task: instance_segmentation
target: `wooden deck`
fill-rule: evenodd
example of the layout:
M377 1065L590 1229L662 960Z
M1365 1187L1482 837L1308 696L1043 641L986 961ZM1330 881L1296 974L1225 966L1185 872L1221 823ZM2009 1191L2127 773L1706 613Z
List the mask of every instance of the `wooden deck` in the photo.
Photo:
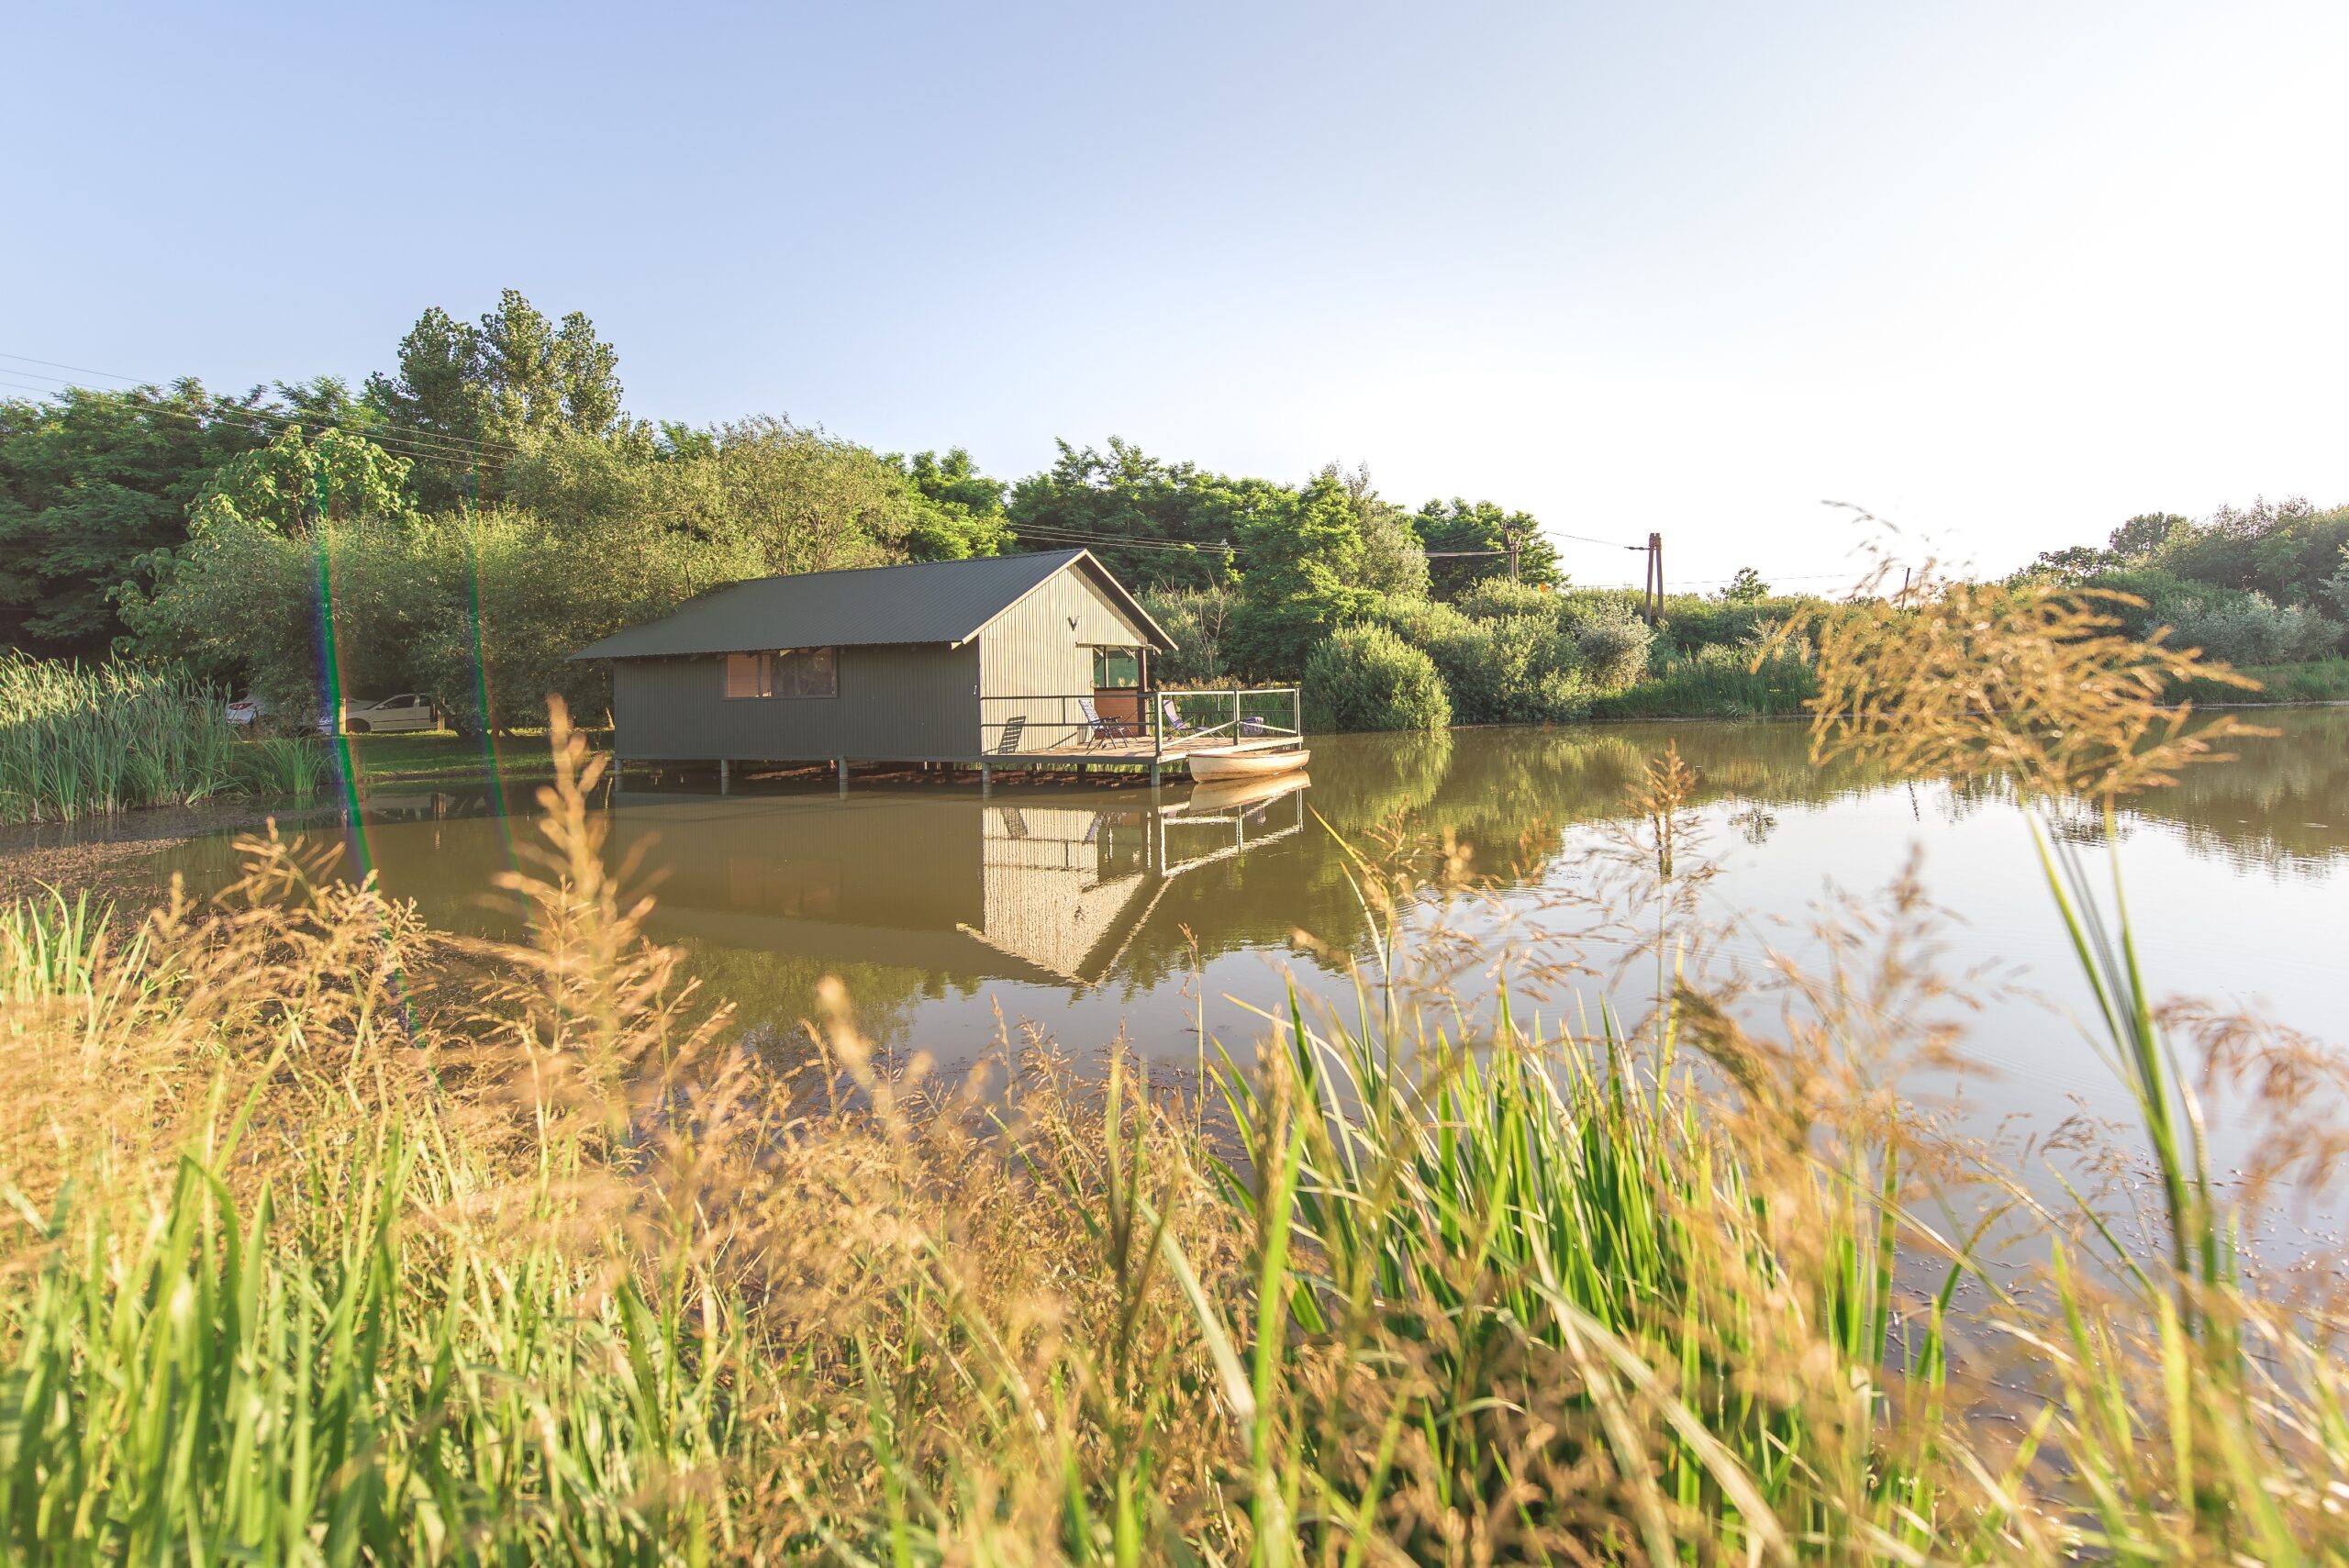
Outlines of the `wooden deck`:
M1071 762L1156 765L1162 769L1186 762L1189 753L1195 751L1252 752L1294 750L1303 743L1297 735L1280 735L1233 741L1224 736L1170 740L1162 749L1153 749L1151 736L1108 739L1088 742L1080 739L1052 747L986 753L977 761L990 768L1066 764Z

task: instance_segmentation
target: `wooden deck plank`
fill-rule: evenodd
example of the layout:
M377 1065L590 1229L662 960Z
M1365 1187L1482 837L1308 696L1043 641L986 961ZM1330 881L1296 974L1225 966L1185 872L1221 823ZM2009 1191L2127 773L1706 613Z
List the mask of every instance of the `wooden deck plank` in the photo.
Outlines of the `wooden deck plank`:
M1147 739L1131 740L1107 740L1089 745L1079 742L1041 749L1026 749L1014 752L988 752L982 760L995 766L1076 762L1111 762L1148 763L1154 757ZM1301 744L1301 739L1294 736L1273 736L1233 742L1219 738L1188 745L1177 740L1154 755L1162 764L1184 760L1195 751L1252 752L1293 749Z

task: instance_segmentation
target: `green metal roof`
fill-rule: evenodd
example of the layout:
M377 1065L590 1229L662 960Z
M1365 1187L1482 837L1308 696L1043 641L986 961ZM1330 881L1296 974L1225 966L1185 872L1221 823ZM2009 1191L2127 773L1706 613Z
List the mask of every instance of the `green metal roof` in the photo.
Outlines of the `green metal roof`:
M699 595L664 617L609 636L570 656L574 660L689 656L780 648L966 641L1029 594L1064 570L1080 566L1100 585L1144 639L1162 651L1174 645L1127 591L1085 549L1046 552L779 576L742 582Z

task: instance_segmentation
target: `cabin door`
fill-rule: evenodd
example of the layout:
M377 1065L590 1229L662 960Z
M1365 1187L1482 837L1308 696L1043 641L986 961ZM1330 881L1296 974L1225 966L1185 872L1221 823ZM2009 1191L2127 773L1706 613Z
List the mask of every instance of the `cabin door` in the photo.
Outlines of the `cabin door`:
M1096 708L1103 719L1139 727L1143 719L1141 702L1143 680L1142 651L1130 648L1094 648L1093 652L1093 694Z

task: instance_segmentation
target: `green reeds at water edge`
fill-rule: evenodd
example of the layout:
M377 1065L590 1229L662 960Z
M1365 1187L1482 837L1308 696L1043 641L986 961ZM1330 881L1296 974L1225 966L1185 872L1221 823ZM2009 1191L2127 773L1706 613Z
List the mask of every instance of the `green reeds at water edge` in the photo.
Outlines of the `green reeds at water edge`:
M222 693L179 670L112 661L95 666L34 660L13 653L0 659L0 821L70 821L147 806L195 804L229 791L306 798L316 794L328 763L317 743L293 737L241 741L224 716Z
M306 738L270 736L240 740L233 753L234 773L239 788L248 795L306 801L316 797L333 774L333 762L326 744Z
M1600 720L1683 717L1746 717L1794 716L1819 689L1808 661L1795 651L1773 651L1757 659L1753 650L1714 645L1685 653L1661 653L1646 679L1594 700L1590 716Z

